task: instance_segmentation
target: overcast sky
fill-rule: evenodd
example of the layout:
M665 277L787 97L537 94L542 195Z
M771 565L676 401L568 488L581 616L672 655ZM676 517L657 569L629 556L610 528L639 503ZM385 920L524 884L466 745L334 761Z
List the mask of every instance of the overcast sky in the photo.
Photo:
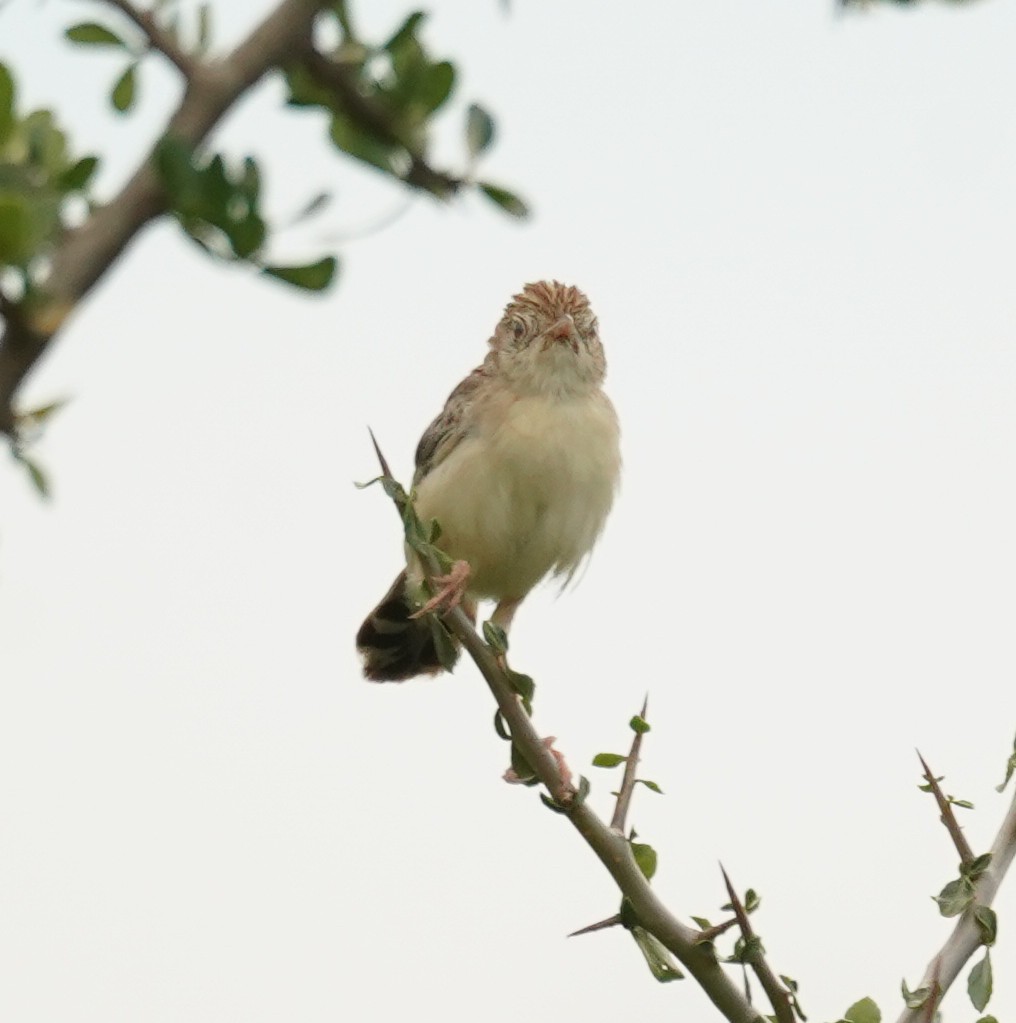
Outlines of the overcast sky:
M168 224L148 229L80 310L23 395L29 404L73 396L35 452L53 477L54 501L41 504L15 465L0 466L0 961L0 1018L13 1023L192 1023L435 1019L493 1023L717 1018L694 984L657 985L623 930L565 939L565 934L617 911L617 891L567 823L500 778L508 752L491 727L493 704L475 669L392 687L361 680L352 635L400 565L399 526L381 492L352 486L375 474L368 422L404 479L420 434L459 379L479 361L504 304L524 282L551 276L584 288L598 313L623 434L624 486L604 537L578 587L536 592L515 618L512 663L537 678L536 724L593 783L592 804L608 815L616 776L588 765L595 752L624 748L629 716L651 694L644 772L666 795L638 792L632 822L661 857L655 887L677 914L720 917L720 858L738 886L762 892L756 925L777 971L795 977L811 1020L835 1020L857 997L872 995L891 1019L951 928L929 898L955 875L957 858L918 779L917 746L955 794L977 804L962 816L975 851L987 849L1010 798L995 794L1016 730L1015 400L1016 4L1005 0L840 14L825 0L596 4L435 0L426 40L461 65L459 90L441 125L438 155L456 161L465 104L478 99L497 115L500 135L484 172L528 196L536 215L521 227L473 196L448 208L420 198L384 229L407 200L373 173L332 157L318 115L279 111L280 85L269 81L224 124L215 142L227 154L262 156L271 213L282 220L323 187L338 198L319 223L279 238L279 258L312 257L337 246L345 263L337 289L317 299L209 263ZM116 120L105 99L122 59L63 46L59 31L84 17L113 18L98 4L12 0L0 8L0 59L16 67L23 106L53 105L82 150L108 153L98 189L112 195L177 99L178 84L154 57L143 66L138 115ZM1001 895L994 1015L1016 1015L1016 880ZM272 3L217 3L220 42L236 40ZM382 37L408 8L381 0L357 5L364 32ZM973 1021L963 976L945 1007L947 1020Z

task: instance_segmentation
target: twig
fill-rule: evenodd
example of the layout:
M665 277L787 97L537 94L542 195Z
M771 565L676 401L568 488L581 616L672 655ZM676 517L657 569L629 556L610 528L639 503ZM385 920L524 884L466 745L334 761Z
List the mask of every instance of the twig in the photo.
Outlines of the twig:
M631 746L630 752L626 761L621 784L619 790L610 826L614 830L624 834L627 816L636 782L636 775L643 736L642 732L636 730ZM639 716L645 720L648 704L648 694L644 700Z
M969 865L975 857L964 835L949 801L943 793L936 778L921 754L916 751L924 771L924 776L936 801L941 815L940 819L950 835L963 866Z
M174 37L159 25L153 13L139 8L129 0L103 0L109 5L119 10L143 32L151 49L161 52L168 60L176 66L184 77L188 79L193 77L196 65L194 58L180 47Z
M795 1023L795 1017L790 994L773 972L766 961L747 914L725 870L721 863L720 867L736 919L746 943L755 945L746 954L746 960L756 975L771 1004L779 1023Z
M697 941L711 941L739 923L736 916L699 932Z
M990 865L975 881L973 902L961 916L942 947L929 963L918 989L927 988L931 999L936 989L943 996L949 989L963 967L981 944L982 933L973 912L975 906L990 906L1016 854L1016 792L990 850L991 858ZM921 1023L924 1004L914 1008L906 1008L898 1019L898 1023Z
M49 349L59 329L83 297L102 278L142 228L165 211L166 198L148 152L119 194L107 204L97 208L80 227L66 233L53 253L50 272L39 295L30 303L19 303L20 316L14 321L7 318L0 341L0 431L13 439L17 431L13 398L27 374ZM283 0L226 59L211 64L197 63L180 104L164 131L194 147L207 136L233 104L265 74L288 59L302 43L325 0Z
M409 167L401 176L406 183L423 189L442 198L448 198L461 188L465 182L461 179L438 170L428 163L415 144L410 141L381 106L360 91L354 79L343 64L323 55L309 45L299 62L315 82L326 89L333 95L349 118L382 140L403 150L409 158Z
M623 918L620 913L616 915L586 926L570 933L566 937L572 937L618 926L623 924Z

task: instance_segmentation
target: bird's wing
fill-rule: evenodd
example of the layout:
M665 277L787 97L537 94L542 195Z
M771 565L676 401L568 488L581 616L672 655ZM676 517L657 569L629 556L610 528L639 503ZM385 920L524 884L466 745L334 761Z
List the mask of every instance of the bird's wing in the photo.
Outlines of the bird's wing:
M414 486L419 484L425 476L444 460L448 455L469 432L469 411L477 394L484 386L489 378L485 365L474 370L456 386L449 396L441 412L426 429L417 447L415 458Z

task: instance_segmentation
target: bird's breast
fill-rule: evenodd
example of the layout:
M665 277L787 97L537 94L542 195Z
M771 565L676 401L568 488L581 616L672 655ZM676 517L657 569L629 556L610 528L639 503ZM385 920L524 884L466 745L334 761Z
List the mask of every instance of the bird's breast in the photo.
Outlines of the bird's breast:
M472 569L471 589L478 596L501 599L524 596L546 573L572 573L597 540L612 502L620 470L617 419L609 400L600 392L567 398L540 396L505 398L485 403L454 450L418 484L417 509L422 518L437 518L443 531L439 544L451 557L467 559Z

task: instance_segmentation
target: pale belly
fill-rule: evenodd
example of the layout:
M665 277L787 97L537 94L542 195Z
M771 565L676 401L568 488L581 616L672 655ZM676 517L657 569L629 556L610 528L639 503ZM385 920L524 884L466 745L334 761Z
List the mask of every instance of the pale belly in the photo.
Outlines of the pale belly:
M594 544L612 504L620 469L617 422L612 407L602 395L565 400L537 397L518 399L467 437L419 484L416 507L421 519L437 518L443 534L437 544L453 558L468 561L472 571L468 590L476 597L502 599L522 598L545 574L572 574Z

